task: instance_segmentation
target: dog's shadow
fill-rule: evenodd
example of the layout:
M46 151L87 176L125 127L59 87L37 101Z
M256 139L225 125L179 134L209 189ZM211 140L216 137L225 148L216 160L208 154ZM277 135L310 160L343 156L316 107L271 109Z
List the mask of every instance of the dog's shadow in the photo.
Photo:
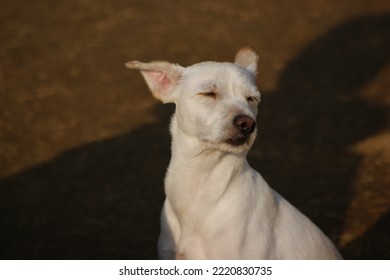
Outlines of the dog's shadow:
M354 145L378 133L386 124L386 107L372 105L359 96L359 90L370 84L377 75L390 61L390 15L385 15L380 17L367 17L354 20L338 26L305 47L299 55L289 63L280 78L278 89L274 92L264 96L259 115L260 136L253 154L250 157L252 164L260 169L262 174L272 187L282 194L323 229L328 236L337 244L342 230L346 211L352 195L352 183L355 178L360 159L358 155L351 152ZM361 256L350 254L353 250L349 248L343 253L346 258L368 258L381 255L377 252L364 251ZM383 257L389 257L390 247L381 250ZM375 230L371 228L370 235L374 236Z
M159 215L163 200L163 178L170 156L170 138L168 130L169 117L173 111L173 106L161 106L155 111L157 122L134 130L124 135L86 145L67 152L48 162L0 181L0 221L2 228L0 235L0 259L157 259L156 242L159 231ZM348 152L350 146L374 134L383 127L385 120L384 108L369 105L357 96L357 91L369 83L388 62L390 16L362 18L340 25L305 48L285 69L276 92L264 95L259 114L260 133L259 138L249 156L250 164L261 173L272 186L318 224L336 242L342 228L345 211L351 197L350 188L359 161L358 157ZM373 239L384 233L374 227L369 233ZM390 256L378 254L382 259Z

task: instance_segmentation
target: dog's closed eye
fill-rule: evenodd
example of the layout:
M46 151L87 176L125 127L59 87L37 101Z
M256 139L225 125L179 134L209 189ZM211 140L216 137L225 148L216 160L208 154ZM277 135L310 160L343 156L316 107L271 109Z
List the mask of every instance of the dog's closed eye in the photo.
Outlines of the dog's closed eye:
M197 95L199 95L209 98L216 99L217 97L217 93L212 91L208 92L202 92Z
M258 98L253 96L250 96L245 99L250 103L259 103L260 102Z

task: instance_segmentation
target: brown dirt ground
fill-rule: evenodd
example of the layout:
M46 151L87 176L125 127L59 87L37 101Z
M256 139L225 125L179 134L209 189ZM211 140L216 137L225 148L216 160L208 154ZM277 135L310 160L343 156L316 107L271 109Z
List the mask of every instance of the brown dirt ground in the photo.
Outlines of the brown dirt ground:
M251 165L261 172L269 184L294 204L324 230L338 246L346 259L388 259L390 255L390 63L390 2L386 0L365 0L229 1L127 1L50 1L46 0L26 1L2 1L0 12L0 222L0 259L156 259L156 240L159 229L159 213L163 199L163 177L169 158L170 139L167 127L173 106L161 106L151 97L140 75L125 68L123 63L132 59L146 61L161 59L186 65L205 60L228 61L241 46L251 45L261 56L258 84L263 94L258 120L261 133L249 157Z

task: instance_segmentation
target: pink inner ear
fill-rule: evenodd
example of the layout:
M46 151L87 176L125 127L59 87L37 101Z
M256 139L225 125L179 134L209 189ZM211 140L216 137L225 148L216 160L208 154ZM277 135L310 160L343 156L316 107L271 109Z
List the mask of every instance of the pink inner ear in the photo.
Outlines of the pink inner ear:
M173 84L172 83L172 82L164 72L154 71L148 71L149 74L154 86L154 90L161 91L163 91Z
M165 71L147 70L140 70L143 75L153 95L158 99L164 102L164 103L169 102L170 98L170 92L171 92L175 82Z

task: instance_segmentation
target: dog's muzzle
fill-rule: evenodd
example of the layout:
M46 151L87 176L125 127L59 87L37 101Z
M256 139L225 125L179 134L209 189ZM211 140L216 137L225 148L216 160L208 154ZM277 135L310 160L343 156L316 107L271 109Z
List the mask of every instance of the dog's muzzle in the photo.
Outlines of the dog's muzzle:
M248 143L250 135L253 133L256 127L256 122L251 117L244 115L237 115L233 120L233 125L235 129L234 134L230 138L226 140L227 143L233 146L240 146Z

